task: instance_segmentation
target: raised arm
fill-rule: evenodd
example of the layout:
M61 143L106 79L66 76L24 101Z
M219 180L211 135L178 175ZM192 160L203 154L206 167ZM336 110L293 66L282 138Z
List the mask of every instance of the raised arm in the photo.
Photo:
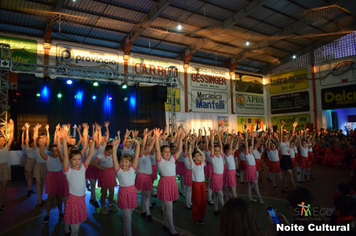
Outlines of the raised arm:
M144 153L146 149L146 146L148 134L148 129L146 129L148 128L144 129L143 134L143 138L140 150L139 156L142 156Z
M190 164L191 166L193 162L192 155L192 150L193 142L192 142L188 145L190 146L185 148L189 151L187 151L189 159ZM188 139L187 137L186 139Z
M24 125L22 128L21 143L21 148L24 144L25 146L25 138L26 128Z
M124 137L123 144L124 145L128 138L130 134L131 130L126 129L126 132Z
M199 146L197 141L196 146L196 150L201 154L203 159L202 162L205 162L205 156L203 152L201 152L203 151L199 149Z
M293 124L293 128L292 133L290 136L289 141L290 143L293 139L294 135L296 126L298 125L298 123L296 120Z
M115 172L117 172L118 171L120 167L118 162L117 153L117 149L119 145L120 141L120 138L113 140L112 144L113 146L113 155L112 153L113 164ZM118 133L120 132L119 130Z
M283 128L285 124L285 122L283 119L281 122L281 129L280 133L281 131L280 138L280 142L282 142L283 138Z
M63 169L65 170L69 168L69 158L67 144L68 127L66 126L65 126L61 128L60 132L61 136L59 138L61 137L63 140Z
M46 149L49 149L50 141L49 125L48 123L45 127L46 131L46 136L47 134L46 139L47 140L43 140L46 142Z
M183 140L185 136L185 134L183 130L184 129L179 130L181 131L179 135L178 134L179 140L179 142L176 154L175 155L177 159L180 155L182 151L182 146Z
M249 152L248 151L248 136L249 138L248 130L246 130L245 135L245 153Z
M213 155L214 145L214 131L210 128L209 127L210 135L210 150Z
M25 144L28 149L29 146L29 127L30 127L29 123L25 123L26 131L26 135Z
M76 129L78 133L79 137L78 144L77 142L76 147L78 147L79 148L82 143L83 139L83 137L81 133L81 129L82 127L80 123Z
M155 141L156 157L157 162L159 162L161 159L162 158L161 155L159 140L160 137L162 133L162 130L156 128L154 129Z
M6 144L7 148L10 149L12 143L13 137L14 127L14 123L12 119L10 119L9 122L10 131L10 135L9 139ZM5 131L4 127L1 127L1 130L2 134L5 139L6 142L6 138Z
M34 142L33 149L36 150L37 148L37 143L38 131L41 126L42 125L37 124L34 128L34 132L33 137Z
M90 146L89 150L88 155L85 160L84 163L87 166L89 166L91 160L94 153L95 143L95 141L93 140ZM88 124L87 126L83 131L83 141L84 143L88 143L87 137L88 137L89 128Z
M220 137L219 133L216 132L216 133L218 136L218 140L220 148L220 153L223 154L223 146L221 140L221 135Z
M155 138L156 138L153 134L153 137L151 137L151 141L149 147L147 149L147 154L151 153L155 144ZM153 130L150 131L148 136L150 137L153 132Z
M184 151L184 155L185 157L189 156L189 153L191 153L190 146L190 144L188 149L188 141L190 137L190 134L189 134L185 137L184 141L185 143L184 147L185 147Z
M107 121L105 122L104 123L105 128L106 126L106 131L105 136L106 134L105 143L107 143L109 142L109 128L108 128L110 123L111 122Z
M87 123L84 123L82 124L83 128L83 146L81 150L81 154L83 157L88 146L88 137L89 127ZM93 142L94 143L95 143L94 139ZM89 156L89 153L88 154Z
M138 159L140 152L140 145L138 140L137 139L133 139L133 140L136 144L136 146L133 160L132 165L133 168L136 169L138 164Z
M45 160L47 160L47 156L44 152L44 149L46 145L47 139L46 137L41 137L41 139L42 139L40 143L41 143L39 149L40 147L40 156Z

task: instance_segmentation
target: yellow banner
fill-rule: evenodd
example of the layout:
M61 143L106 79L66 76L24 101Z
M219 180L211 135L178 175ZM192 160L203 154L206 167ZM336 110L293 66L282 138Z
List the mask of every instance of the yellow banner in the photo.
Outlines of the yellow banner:
M264 117L237 117L237 131L241 132L246 130L248 129L252 131L264 131L265 129L265 122Z
M289 91L304 89L308 88L308 70L306 69L301 69L299 70L281 74L272 75L270 76L269 91L271 94L280 93L284 92Z
M176 90L176 102L175 100L176 107L176 111L180 111L181 109L181 104L180 93L180 89L178 88L174 90ZM169 87L167 87L167 99L165 103L165 110L168 111L170 110L170 106L171 100L170 102L171 94L171 88Z

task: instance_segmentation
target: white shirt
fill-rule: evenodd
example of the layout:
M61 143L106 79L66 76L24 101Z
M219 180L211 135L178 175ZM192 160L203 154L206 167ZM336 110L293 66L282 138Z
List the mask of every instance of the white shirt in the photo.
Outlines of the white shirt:
M143 155L138 158L137 172L140 173L150 175L152 174L152 166L150 158L151 157L147 155Z
M98 154L103 154L107 145L104 141L104 144L99 146L97 150Z
M113 161L112 156L113 155L107 156L104 154L100 154L96 157L98 158L100 162L99 163L100 166L103 167L109 168L113 167Z
M288 155L289 157L290 153L290 150L289 141L285 141L287 142L280 142L279 145L282 155Z
M37 147L34 151L34 152L36 156L35 156L37 164L38 163L46 163L46 162L42 157L40 154L40 149L38 148ZM45 155L48 151L46 147L45 146L44 150Z
M171 155L168 161L166 160L161 157L160 161L157 162L158 168L162 176L176 176L176 172L175 159L173 155Z
M246 161L245 156L245 154L241 152L240 151L239 156L241 161Z
M27 155L26 149L26 145L24 145L26 144L22 145L22 150L24 155Z
M245 156L246 160L246 164L251 166L255 166L256 162L255 164L255 159L253 155L249 153L246 153Z
M93 154L91 158L90 164L92 164L92 163L96 158L99 154L98 149L94 148ZM85 152L85 156L88 157L90 147L89 149L89 146Z
M211 155L211 158L213 166L213 172L217 174L223 174L224 169L224 165L223 156L221 153L219 158L215 156Z
M155 165L156 163L156 157L154 152L152 155L150 153L149 156L151 161L151 165Z
M184 156L183 154L184 162L186 169L192 169L190 165L190 158L188 156Z
M291 148L290 151L290 156L291 158L295 158L295 153L294 148Z
M300 147L300 155L304 157L308 157L308 145L306 148L302 147Z
M212 162L211 157L211 152L208 150L203 150L204 155L205 153L205 158L207 161L211 163Z
M200 165L196 165L194 161L193 161L191 166L192 172L192 178L193 182L204 182L205 180L204 170L204 166L206 165L204 162Z
M177 160L179 162L184 162L183 152L183 150Z
M273 150L275 151L272 150L268 151L269 156L270 160L271 161L275 161L273 162L279 161L279 153L277 149Z
M263 155L256 149L254 149L252 153L252 155L253 155L255 159L261 159L261 155Z
M309 152L313 152L312 144L310 143L307 144L308 150Z
M53 172L57 172L62 170L62 165L59 158L60 157L54 158L52 156L48 155L47 156L46 162L47 170Z
M7 163L7 161L9 154L9 150L7 146L6 145L1 149L0 150L0 163Z
M126 148L124 145L121 149L121 155L127 154L132 155L133 155L133 149L131 144L129 147L130 148Z
M29 158L36 158L36 154L35 150L31 147L26 147L26 151L28 159Z
M85 172L87 168L88 167L84 165L86 164L82 164L79 168L79 170L76 170L69 167L67 171L64 172L68 181L69 187L69 193L76 196L84 196L86 191L86 183Z
M296 146L294 146L294 153L298 153L298 150Z
M131 166L130 166L128 171L125 171L121 168L118 169L117 172L116 171L119 181L120 188L121 187L126 187L133 186L135 183L135 169Z
M235 169L236 169L235 159L233 154L231 154L225 157L226 165L226 166L228 170Z

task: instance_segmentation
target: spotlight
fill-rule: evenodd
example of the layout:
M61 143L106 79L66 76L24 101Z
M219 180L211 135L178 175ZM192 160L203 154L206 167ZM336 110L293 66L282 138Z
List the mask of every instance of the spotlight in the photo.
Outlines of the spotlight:
M124 99L125 103L128 99L126 96Z
M251 45L250 44L250 42L248 41L244 44L247 46Z
M296 55L294 55L293 54L292 59L296 59Z
M181 30L182 28L181 24L180 23L177 27L178 30Z
M93 86L95 87L99 86L99 83L96 81L94 81Z
M127 86L124 82L122 85L122 89L127 89Z
M112 97L110 95L109 100L112 100Z
M61 98L62 96L61 92L60 94L59 92L57 95L58 98Z
M74 98L77 99L78 97L78 95L75 95Z
M96 100L97 97L94 95L92 97L93 100Z
M69 79L65 82L69 85L71 85L73 83L72 80Z
M40 97L41 95L42 94L38 93L37 92L36 97Z

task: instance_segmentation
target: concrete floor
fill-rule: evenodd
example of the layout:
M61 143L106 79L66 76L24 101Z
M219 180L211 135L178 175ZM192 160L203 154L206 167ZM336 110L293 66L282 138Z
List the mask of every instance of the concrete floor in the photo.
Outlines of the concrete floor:
M58 210L54 205L51 211L50 220L48 224L43 224L42 221L45 214L45 207L38 207L35 194L28 198L26 194L27 189L24 183L14 182L9 182L6 191L5 199L4 203L7 208L0 216L0 235L10 236L33 235L52 236L64 235L63 226L63 221L58 220ZM310 188L317 196L322 206L327 207L332 207L332 196L336 190L337 183L348 182L350 178L350 172L320 165L311 167L315 180L313 183L304 184L304 186ZM174 221L176 228L181 235L216 235L218 226L219 216L213 215L213 206L207 205L206 221L206 225L197 225L192 222L191 211L185 208L185 199L181 195L180 198L174 205ZM88 220L81 225L80 231L79 235L122 235L123 230L122 223L123 219L120 209L116 213L111 212L107 215L100 214L89 202L87 205L88 216ZM281 192L280 188L274 189L271 182L267 181L266 176L267 172L262 172L263 182L258 183L262 189L261 193L265 202L264 206L257 203L250 204L257 216L258 222L263 233L267 226L267 215L265 207L271 205L283 214L285 214L290 221L292 217L286 205L286 195ZM154 198L151 199L157 204L151 211L154 221L148 222L140 216L141 210L140 206L136 208L132 216L132 221L133 235L169 235L168 231L163 230L163 218L161 210L161 202ZM241 185L239 179L237 188L238 196L247 199L246 194L246 184ZM86 197L88 203L90 194L88 191ZM99 188L97 191L97 197L99 197ZM154 183L157 185L158 181Z

